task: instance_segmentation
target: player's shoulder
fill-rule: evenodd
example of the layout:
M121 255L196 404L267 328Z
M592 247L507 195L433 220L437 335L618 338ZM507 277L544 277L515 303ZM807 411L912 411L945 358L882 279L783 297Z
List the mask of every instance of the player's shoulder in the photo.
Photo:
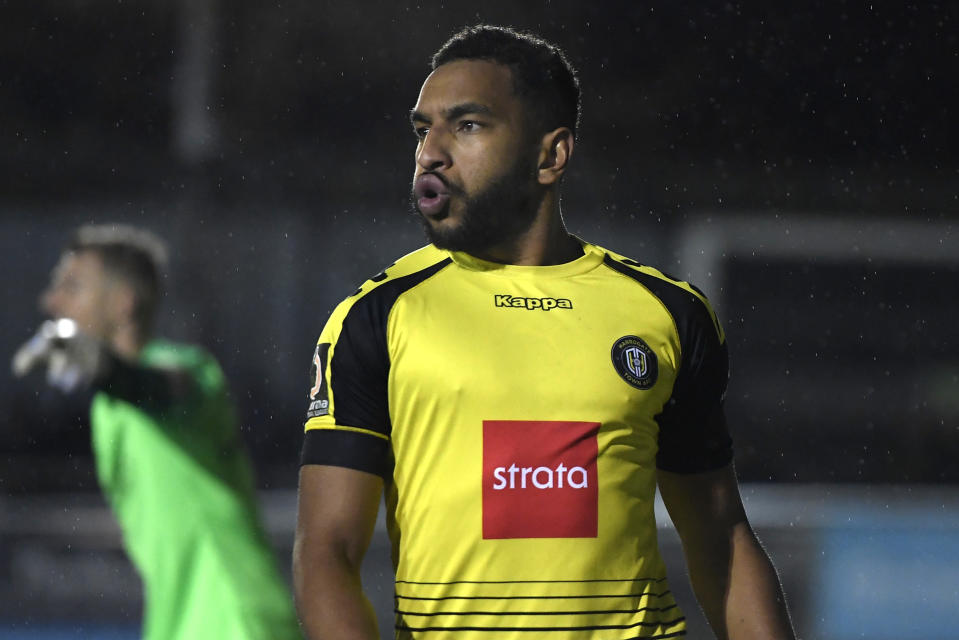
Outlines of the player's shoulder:
M707 318L714 327L722 341L724 337L723 330L714 310L705 293L692 283L673 276L655 267L641 263L622 254L598 246L605 254L605 264L615 271L631 279L657 297L677 320L691 316Z
M368 296L379 290L378 295L383 295L388 290L404 290L430 277L452 261L448 252L438 249L432 245L427 245L397 259L390 265L364 282L347 300L354 299L358 300Z
M448 252L438 249L432 245L428 245L399 258L390 265L367 280L335 308L328 321L328 325L340 325L349 314L375 315L377 310L387 311L401 295L437 273L453 262Z
M194 378L208 385L217 385L222 383L223 377L222 370L217 360L207 349L200 345L174 341L163 338L153 338L145 345L140 358L143 364L152 368L190 372Z
M162 338L153 338L145 345L141 354L141 360L144 364L160 368L184 368L197 366L213 359L208 351L199 345L178 342Z
M677 287L690 293L699 298L708 304L705 294L692 283L682 280L655 267L642 263L624 255L604 248L599 248L606 254L606 264L613 267L619 272L644 282L654 281L663 283L663 286Z

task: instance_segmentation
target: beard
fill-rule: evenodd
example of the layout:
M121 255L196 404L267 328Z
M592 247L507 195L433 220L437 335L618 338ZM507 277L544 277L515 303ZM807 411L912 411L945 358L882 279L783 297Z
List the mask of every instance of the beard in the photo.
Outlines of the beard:
M493 180L483 188L471 195L457 185L447 183L452 198L460 198L463 204L461 219L457 225L441 229L435 228L418 209L415 196L411 194L411 203L414 213L419 219L430 242L438 248L453 251L460 251L476 255L494 246L506 243L518 237L532 226L538 211L538 193L533 164L528 158L518 157L511 168Z

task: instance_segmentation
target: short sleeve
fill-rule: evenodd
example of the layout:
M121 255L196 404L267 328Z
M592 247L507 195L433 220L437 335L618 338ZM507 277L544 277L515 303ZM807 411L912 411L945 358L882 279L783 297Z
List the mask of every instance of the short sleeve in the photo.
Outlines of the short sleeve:
M732 442L727 425L723 405L728 381L728 354L726 342L716 319L706 301L692 293L685 292L689 302L674 311L682 351L679 372L671 395L657 421L659 425L659 450L657 456L657 466L662 470L679 473L694 473L714 470L729 464L733 458Z
M314 352L312 383L301 464L319 464L349 467L387 477L392 471L391 433L393 428L389 408L389 380L391 361L387 337L389 317L394 305L401 295L451 264L451 259L444 253L437 254L433 251L409 254L403 267L389 268L371 279L337 307L324 329Z
M375 296L367 296L355 301L349 299L340 305L330 318L313 353L310 395L300 464L316 464L347 467L383 476L389 472L389 447L390 423L388 405L389 356L386 343L386 311L378 307Z

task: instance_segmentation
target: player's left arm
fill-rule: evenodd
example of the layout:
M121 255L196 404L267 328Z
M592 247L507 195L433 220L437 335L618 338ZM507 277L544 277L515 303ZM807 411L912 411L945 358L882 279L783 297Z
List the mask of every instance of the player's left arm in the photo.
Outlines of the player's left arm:
M794 633L779 580L773 565L750 526L741 499L734 469L731 463L717 470L697 473L680 473L658 470L658 483L665 505L681 539L691 582L697 598L718 638L732 640L795 639Z
M35 369L45 369L48 383L66 392L90 388L131 403L150 413L160 413L182 404L192 397L197 387L193 372L185 368L154 367L123 358L102 341L78 330L76 323L68 318L44 321L39 331L16 352L11 363L14 374L20 377Z

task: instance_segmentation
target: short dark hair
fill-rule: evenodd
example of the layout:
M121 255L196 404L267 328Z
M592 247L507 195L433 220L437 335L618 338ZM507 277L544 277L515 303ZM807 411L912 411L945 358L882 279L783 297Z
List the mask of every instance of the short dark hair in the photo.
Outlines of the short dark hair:
M579 81L575 70L561 49L533 34L506 27L487 25L477 25L465 28L452 36L432 57L432 69L456 60L484 60L504 65L511 69L515 92L529 104L533 126L542 127L543 132L564 126L570 128L575 136L581 113Z
M85 225L77 229L66 247L67 252L95 252L99 257L106 272L121 279L131 287L134 293L134 320L141 338L146 338L152 334L162 291L161 276L165 269L167 260L167 250L164 242L151 232L144 229L118 224Z

